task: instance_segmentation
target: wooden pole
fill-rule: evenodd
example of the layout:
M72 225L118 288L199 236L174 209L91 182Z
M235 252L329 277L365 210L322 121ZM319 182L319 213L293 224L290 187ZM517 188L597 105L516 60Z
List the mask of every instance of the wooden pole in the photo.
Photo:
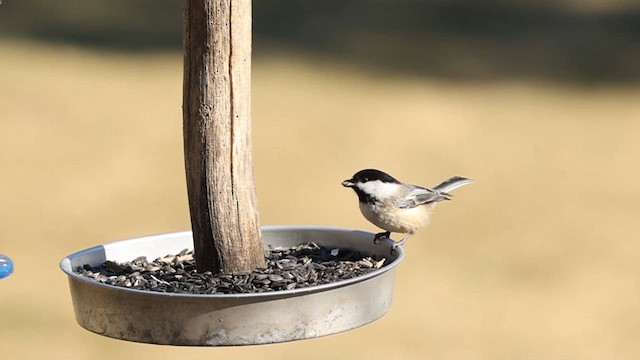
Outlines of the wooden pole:
M251 0L184 0L184 63L183 104L184 146L188 193L197 268L202 272L206 271L235 273L264 266L264 251L261 237L253 173L251 135Z

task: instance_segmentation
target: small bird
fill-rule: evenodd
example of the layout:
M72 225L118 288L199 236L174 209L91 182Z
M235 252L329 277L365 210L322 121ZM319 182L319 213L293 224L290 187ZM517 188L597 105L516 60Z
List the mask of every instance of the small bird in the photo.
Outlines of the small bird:
M402 239L393 245L393 249L403 245L410 236L428 223L430 214L438 201L449 200L454 196L448 193L455 189L473 182L473 180L457 176L451 178L432 188L424 187L402 183L385 172L374 169L366 169L358 172L351 178L342 182L343 187L352 188L358 196L360 211L367 220L386 231L375 235L374 240L376 244L380 238L385 237L390 238L391 232L402 233L406 234Z

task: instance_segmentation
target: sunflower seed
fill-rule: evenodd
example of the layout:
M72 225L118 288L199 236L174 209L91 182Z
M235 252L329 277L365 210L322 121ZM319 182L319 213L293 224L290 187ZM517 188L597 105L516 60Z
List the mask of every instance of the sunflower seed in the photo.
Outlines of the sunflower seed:
M111 285L150 291L177 293L216 294L249 293L301 288L347 279L362 275L383 267L387 259L364 256L349 249L323 248L314 243L306 243L291 248L273 247L266 251L265 256L268 267L234 274L213 274L209 272L197 273L193 256L193 252L185 249L174 255L170 254L150 262L143 255L129 262L118 263L107 261L96 269L88 264L77 268L76 272L95 281Z

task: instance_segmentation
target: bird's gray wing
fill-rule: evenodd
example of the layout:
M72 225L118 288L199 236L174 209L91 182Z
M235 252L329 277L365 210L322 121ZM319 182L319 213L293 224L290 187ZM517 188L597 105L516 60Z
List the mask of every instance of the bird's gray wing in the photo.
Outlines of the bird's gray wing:
M421 205L433 202L441 201L447 199L449 195L448 194L439 192L439 191L427 188L413 185L407 192L404 196L400 197L396 201L396 206L399 208L412 208Z

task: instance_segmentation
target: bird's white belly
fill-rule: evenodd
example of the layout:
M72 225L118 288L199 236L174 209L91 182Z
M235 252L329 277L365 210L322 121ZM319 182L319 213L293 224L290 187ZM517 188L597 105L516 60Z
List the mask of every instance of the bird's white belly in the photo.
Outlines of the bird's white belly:
M402 209L384 204L369 204L360 202L359 207L364 217L373 224L387 231L399 233L413 233L428 223L430 213L434 204L428 204L419 206L412 208Z

